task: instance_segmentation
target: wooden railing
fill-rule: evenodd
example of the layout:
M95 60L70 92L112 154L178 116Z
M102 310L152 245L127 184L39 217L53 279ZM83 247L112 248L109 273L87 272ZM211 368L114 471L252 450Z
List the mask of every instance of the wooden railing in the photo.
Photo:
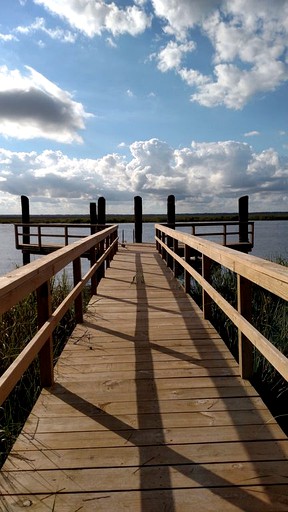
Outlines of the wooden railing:
M204 318L211 320L211 305L213 300L230 319L238 329L239 359L240 373L243 378L248 379L252 376L253 370L254 347L270 362L283 378L288 379L288 359L266 338L251 324L252 308L252 283L258 285L266 290L287 301L288 297L288 272L287 268L278 264L239 252L207 240L172 229L156 223L156 247L168 264L173 269L175 276L179 271L179 266L183 268L185 292L190 293L191 277L197 281L202 288L202 306ZM211 268L213 261L232 271L237 275L237 310L220 295L211 284ZM192 267L191 254L200 256L202 263L202 274ZM184 258L179 255L179 243L184 247Z
M34 246L40 250L50 245L51 247L68 245L69 243L73 242L77 239L85 238L89 233L93 234L108 226L101 226L92 224L47 223L39 223L35 224L31 223L20 223L14 224L15 236L15 245L16 249L31 248Z
M218 239L225 246L234 246L238 245L240 249L241 244L246 245L251 250L254 245L254 222L252 221L242 223L238 221L227 221L205 222L199 221L201 222L189 222L181 223L177 222L173 225L173 229L178 229L185 228L186 233L190 229L191 234L195 236L207 238L214 237ZM170 224L160 224L168 227L172 227Z
M97 233L89 236L27 265L19 268L0 278L0 315L8 311L31 293L36 292L37 296L38 322L38 331L6 371L0 378L0 405L3 403L35 358L39 355L41 386L50 386L54 383L52 334L55 328L74 302L76 322L82 323L83 319L82 291L89 280L91 285L91 295L96 294L97 284L101 278L117 250L118 237L117 232L117 226L112 226ZM50 279L65 268L69 263L73 263L73 281L74 287L55 311L51 311ZM81 255L90 252L90 269L82 277L81 262Z

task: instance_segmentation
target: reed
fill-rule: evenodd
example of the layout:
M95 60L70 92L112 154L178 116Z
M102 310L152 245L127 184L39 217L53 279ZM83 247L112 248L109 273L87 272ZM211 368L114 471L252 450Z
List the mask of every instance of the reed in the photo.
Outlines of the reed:
M5 460L13 444L20 432L27 418L41 391L38 358L30 366L0 409L0 468ZM2 375L35 334L37 330L37 307L36 294L33 293L1 316L0 323L0 375ZM56 362L63 349L68 338L75 326L74 308L72 306L64 316L54 332L53 337L54 363ZM64 271L61 276L51 281L52 301L52 309L55 310L68 294L71 288L67 275ZM87 289L83 302L87 304L89 294Z

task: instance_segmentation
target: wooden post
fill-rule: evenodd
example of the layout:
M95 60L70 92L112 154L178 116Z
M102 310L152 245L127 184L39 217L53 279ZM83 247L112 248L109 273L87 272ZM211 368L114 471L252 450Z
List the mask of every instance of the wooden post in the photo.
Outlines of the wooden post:
M167 199L167 223L169 228L174 229L175 229L175 196L173 195L169 195ZM169 255L168 254L167 266L168 264L169 268L173 268L173 258ZM167 239L167 244L169 248L173 248L173 238L168 236Z
M202 303L203 315L204 319L211 320L212 312L211 306L212 304L212 300L208 293L203 289L202 290ZM202 275L207 282L210 283L211 275L211 270L212 260L208 257L203 254L202 257Z
M185 292L189 294L191 289L190 284L191 276L189 272L185 269L184 274L184 280ZM184 254L185 262L189 264L190 266L190 252L191 254L190 246L189 246L185 244L184 249Z
M168 227L172 228L170 229L175 229L175 196L173 195L169 195L167 199L167 221Z
M82 297L82 293L80 293L75 299L74 303L75 313L75 318L77 323L83 323L83 308ZM73 261L73 277L74 287L80 282L82 277L81 274L81 258L79 257L74 260Z
M138 243L142 243L142 198L139 196L135 196L134 199L134 211L135 231L135 242Z
M250 379L253 374L254 356L254 352L253 345L243 334L239 329L238 332L238 337L239 359L239 366L240 374L243 379ZM250 281L243 277L237 274L237 296L238 312L246 319L250 322L252 315L252 285Z
M179 265L177 261L173 257L173 272L175 277L177 278L179 274ZM178 254L178 241L177 239L173 239L173 250L175 254Z
M95 226L97 223L97 210L96 203L92 202L94 203L90 203L90 222L91 226L90 230L91 234L95 234L96 232L96 226Z
M106 201L104 197L99 197L98 202L98 224L101 225L105 225L106 223Z
M39 359L40 373L41 385L44 387L48 387L52 386L54 381L53 360L53 340L51 335L45 343L39 353ZM42 284L37 290L37 301L38 323L38 328L41 328L44 323L48 320L52 313L51 298L50 283L49 281Z
M22 219L22 224L29 224L30 222L29 198L27 196L21 195L21 199ZM29 226L25 226L24 228L23 226L23 244L29 244L30 242L30 230ZM23 265L30 263L30 254L31 253L22 251L22 257Z
M248 195L239 198L238 202L239 214L238 212L239 226L239 242L249 242L248 235Z

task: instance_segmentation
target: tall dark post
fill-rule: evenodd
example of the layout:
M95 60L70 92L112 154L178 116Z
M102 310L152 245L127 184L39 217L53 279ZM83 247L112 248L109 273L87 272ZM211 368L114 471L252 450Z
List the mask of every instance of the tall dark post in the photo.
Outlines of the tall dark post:
M98 202L98 224L101 225L105 225L106 223L106 201L104 197L99 197Z
M142 243L142 198L139 196L135 196L134 199L134 210L135 230L135 242L138 243Z
M22 195L21 198L22 220L22 224L29 224L30 222L29 197ZM29 226L24 226L23 229L23 244L29 244L30 242L30 230ZM23 265L30 263L30 253L28 252L23 252L22 250Z
M249 242L248 235L248 195L239 198L238 202L239 214L238 212L239 226L239 242Z
M171 229L175 229L175 196L173 195L169 195L167 199L167 223Z
M90 218L91 230L91 234L97 233L96 232L96 226L95 226L97 223L97 212L96 203L90 203Z
M167 223L169 228L174 229L175 229L175 196L173 195L169 195L167 199ZM173 259L169 254L167 260L167 265L171 268L173 268ZM169 248L173 248L173 238L172 238L168 236L167 239L167 244Z

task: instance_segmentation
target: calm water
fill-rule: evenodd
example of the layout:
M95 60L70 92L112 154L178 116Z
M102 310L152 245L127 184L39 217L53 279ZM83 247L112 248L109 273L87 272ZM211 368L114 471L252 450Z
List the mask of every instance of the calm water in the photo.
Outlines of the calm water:
M257 256L269 259L280 256L284 258L288 259L288 221L255 221L255 232L254 247L251 254ZM15 249L14 230L13 225L4 224L0 224L0 275L2 275L22 265L22 255L21 251ZM122 238L127 242L133 242L133 234L134 224L119 224L119 237L122 242ZM154 242L154 223L147 223L143 225L143 242ZM32 255L31 260L37 257ZM211 240L216 241L214 236ZM212 230L210 227L206 229Z

